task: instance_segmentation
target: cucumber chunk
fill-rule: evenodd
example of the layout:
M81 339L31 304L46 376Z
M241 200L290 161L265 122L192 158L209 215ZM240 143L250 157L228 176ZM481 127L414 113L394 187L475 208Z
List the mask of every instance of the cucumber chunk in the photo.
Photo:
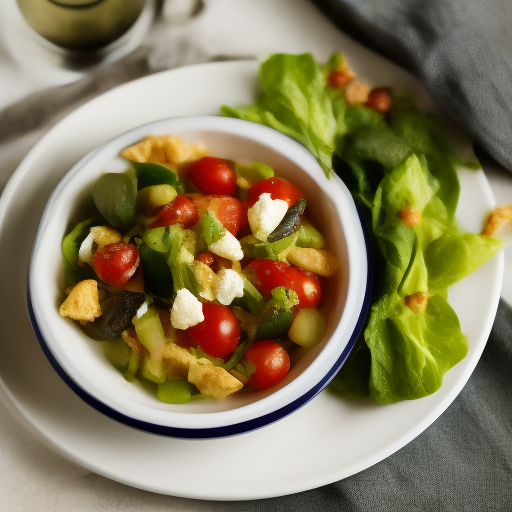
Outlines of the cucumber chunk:
M298 312L293 321L288 332L288 337L295 343L304 347L311 347L316 345L324 338L326 327L324 318L316 308L303 308Z

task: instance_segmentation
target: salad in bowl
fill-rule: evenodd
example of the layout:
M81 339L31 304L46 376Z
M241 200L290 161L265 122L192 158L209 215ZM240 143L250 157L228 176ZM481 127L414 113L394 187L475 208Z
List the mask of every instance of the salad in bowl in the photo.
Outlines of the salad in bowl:
M245 432L273 422L301 407L327 385L346 359L361 329L369 303L370 280L363 226L351 196L338 178L327 179L311 154L291 139L271 129L236 119L202 116L161 120L127 132L91 152L69 172L50 199L37 236L30 268L29 303L34 328L42 347L57 372L89 404L113 418L146 431L181 437L216 437Z

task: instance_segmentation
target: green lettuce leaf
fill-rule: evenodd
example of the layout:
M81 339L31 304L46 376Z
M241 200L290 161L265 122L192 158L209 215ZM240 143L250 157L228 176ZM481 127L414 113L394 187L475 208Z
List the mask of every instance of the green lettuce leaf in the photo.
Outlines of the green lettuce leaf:
M432 394L441 387L445 373L465 357L468 347L467 338L462 334L457 316L446 300L440 295L431 296L425 312L415 312L405 306L398 294L382 299L385 305L377 315L373 315L365 335L365 339L372 354L369 388L370 395L379 402L388 404L403 400L416 399Z
M335 54L326 65L317 64L311 55L277 55L271 57L260 66L260 80L263 92L255 105L238 108L223 107L224 114L267 125L295 138L312 152L329 177L332 168L340 176L363 209L363 213L372 230L374 285L371 311L364 331L342 369L331 383L331 389L342 395L354 398L372 398L382 403L423 397L439 389L445 372L459 362L467 353L467 340L461 331L457 316L446 300L448 287L466 276L503 247L502 241L466 232L458 225L455 216L460 190L456 169L460 166L479 169L479 163L462 161L450 147L452 127L438 116L420 111L410 99L393 97L393 108L384 115L362 105L346 105L343 90L328 86L326 78L331 69L340 69L346 64L341 54ZM424 297L423 307L416 308L408 296ZM407 209L414 210L415 222L407 220Z
M457 234L447 232L427 246L425 253L425 259L429 275L429 287L436 290L445 289L470 274L489 258L501 250L504 246L504 242L496 238L470 233Z
M339 94L334 94L326 88L325 70L315 60L311 54L296 55L274 54L260 66L260 82L264 93L254 106L232 108L223 105L222 112L226 115L263 124L282 132L298 141L309 149L317 159L328 177L332 168L332 159L337 139L345 133L344 115L345 105L343 97Z

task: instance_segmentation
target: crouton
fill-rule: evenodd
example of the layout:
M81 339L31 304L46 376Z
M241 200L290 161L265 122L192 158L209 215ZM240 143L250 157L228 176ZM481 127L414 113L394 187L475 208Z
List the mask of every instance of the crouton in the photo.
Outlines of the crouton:
M174 343L166 344L162 352L163 363L165 371L169 379L180 380L186 380L188 376L191 363L195 363L196 359L189 351L179 346Z
M397 216L406 226L413 227L420 224L422 216L421 212L411 207L406 207L397 212Z
M243 383L228 372L222 368L213 365L209 360L201 358L193 362L190 366L188 376L188 380L197 387L202 394L218 399L223 398L237 391L243 387Z
M325 250L312 248L303 248L294 246L287 255L288 262L308 271L312 272L321 276L328 277L332 275L339 265L338 260L331 254Z
M142 141L122 151L121 155L130 160L140 163L150 162L174 166L180 166L184 164L198 159L206 154L205 148L196 144L189 144L185 142L180 138L173 135L163 135L161 136L148 136Z
M345 90L345 96L347 103L352 105L359 104L363 104L367 102L369 95L370 91L369 87L358 80L357 79L353 79L346 85Z
M85 323L93 321L102 314L99 299L97 281L90 279L79 282L72 290L61 306L59 311L62 316Z
M512 205L508 205L494 208L488 216L485 224L481 234L487 236L495 236L508 224L512 224Z
M431 295L425 292L416 292L415 294L409 295L404 298L405 305L410 309L416 313L425 311L427 307L428 301Z

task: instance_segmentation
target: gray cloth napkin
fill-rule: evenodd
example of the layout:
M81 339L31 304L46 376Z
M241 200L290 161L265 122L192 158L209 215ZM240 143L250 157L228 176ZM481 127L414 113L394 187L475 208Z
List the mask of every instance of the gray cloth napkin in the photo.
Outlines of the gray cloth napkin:
M342 30L369 47L411 70L425 83L440 110L455 123L465 128L478 143L500 164L512 172L512 1L506 0L313 0Z

